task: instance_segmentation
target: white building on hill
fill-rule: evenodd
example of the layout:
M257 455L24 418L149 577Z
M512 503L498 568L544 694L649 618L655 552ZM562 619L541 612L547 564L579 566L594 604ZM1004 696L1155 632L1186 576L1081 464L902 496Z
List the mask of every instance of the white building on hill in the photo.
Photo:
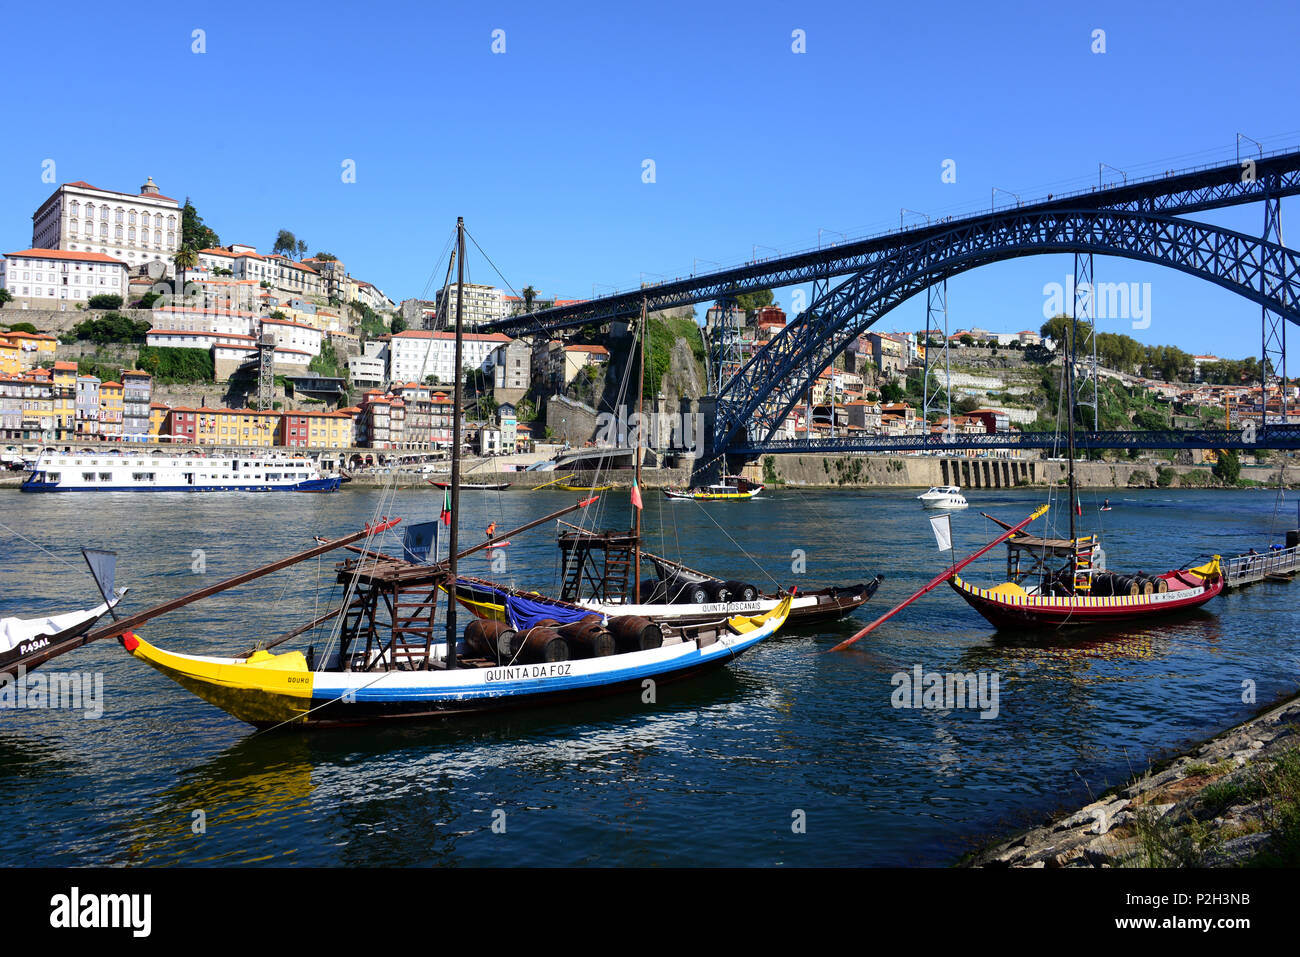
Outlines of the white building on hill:
M110 256L125 263L132 274L142 272L150 262L159 262L165 275L174 275L173 256L179 248L181 232L181 203L163 194L149 177L137 195L102 189L83 181L62 184L33 214L33 247L78 252L92 252Z
M455 334L448 332L435 332L424 330L408 330L386 337L389 345L388 376L390 381L423 383L428 376L436 376L440 383L449 384L454 383L457 371L454 367ZM496 348L510 342L510 338L500 333L490 334L466 333L463 338L462 366L481 371Z
M85 304L91 297L101 294L121 295L125 299L127 292L127 264L110 256L96 252L34 248L8 253L0 261L0 288L7 288L16 302L10 309L49 309L66 310L76 303Z

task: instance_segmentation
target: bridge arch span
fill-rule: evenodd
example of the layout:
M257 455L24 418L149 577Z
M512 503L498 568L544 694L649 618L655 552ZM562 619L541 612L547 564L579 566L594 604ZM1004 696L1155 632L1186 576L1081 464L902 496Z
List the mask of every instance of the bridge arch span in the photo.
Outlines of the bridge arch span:
M935 282L994 262L1055 253L1092 253L1164 265L1204 279L1266 307L1300 326L1300 254L1261 239L1200 222L1168 216L1103 209L1027 211L995 223L961 224L909 246L879 250L862 268L809 306L731 379L719 394L713 437L715 458L741 439L768 441L807 389L810 381L853 341L894 308Z

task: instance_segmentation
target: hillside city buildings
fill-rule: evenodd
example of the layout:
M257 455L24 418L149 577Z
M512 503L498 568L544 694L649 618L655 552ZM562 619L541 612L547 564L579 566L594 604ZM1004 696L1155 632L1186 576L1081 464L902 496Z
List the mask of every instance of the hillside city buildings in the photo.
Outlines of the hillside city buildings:
M299 260L242 243L196 249L194 264L176 270L185 206L148 178L137 192L117 192L79 181L59 185L33 213L31 246L0 257L0 285L12 298L0 318L0 440L166 441L207 445L442 450L451 442L451 386L466 372L474 391L492 394L489 420L471 423L481 451L508 451L529 442L537 426L527 421L550 396L592 399L609 380L610 347L589 337L510 336L481 330L498 318L574 303L525 289L529 298L482 283L444 286L432 300L407 299L398 306L373 284L351 275L343 261L324 252ZM960 413L937 415L900 400L901 386L918 373L943 334L868 331L816 375L777 429L776 438L1016 431L1035 420L1036 412L968 391ZM53 334L10 329L27 311L78 312L89 318L105 315L88 309L95 296L119 296L126 307L148 301L147 349L205 352L217 383L256 377L266 356L285 391L277 408L234 409L202 403L196 407L158 402L151 375L139 369L81 369ZM788 316L775 304L745 312L710 308L702 332L714 374L747 362L785 330ZM1281 410L1281 390L1205 384L1201 372L1218 357L1193 356L1194 382L1182 384L1123 378L1168 404L1219 405L1228 422ZM948 335L948 349L1025 350L1054 345L1032 330L1002 334L972 326ZM451 324L459 307L466 328L459 369ZM960 396L963 385L954 379L948 391Z

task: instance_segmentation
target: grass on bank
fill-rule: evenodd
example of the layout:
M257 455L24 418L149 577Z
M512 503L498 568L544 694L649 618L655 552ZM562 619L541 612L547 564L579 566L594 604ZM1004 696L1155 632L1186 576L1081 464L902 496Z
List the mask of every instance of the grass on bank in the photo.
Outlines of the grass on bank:
M1215 864L1228 841L1252 833L1267 833L1269 837L1259 851L1241 865L1253 867L1300 867L1300 748L1294 748L1235 777L1224 777L1205 786L1188 808L1190 813L1180 815L1178 807L1165 815L1149 805L1135 808L1133 828L1137 843L1135 855L1125 862L1126 867L1206 867ZM1250 808L1254 813L1239 824L1214 824L1230 808ZM1212 769L1196 763L1188 767L1188 777L1221 773L1222 765Z

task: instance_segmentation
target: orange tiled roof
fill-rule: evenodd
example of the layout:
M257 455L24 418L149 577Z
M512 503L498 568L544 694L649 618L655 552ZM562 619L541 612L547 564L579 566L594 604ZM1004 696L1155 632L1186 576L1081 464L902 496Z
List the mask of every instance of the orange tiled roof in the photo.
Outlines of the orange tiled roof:
M64 250L42 249L27 249L4 254L8 257L21 256L26 257L52 259L61 259L92 262L108 263L126 266L125 262L101 253Z

